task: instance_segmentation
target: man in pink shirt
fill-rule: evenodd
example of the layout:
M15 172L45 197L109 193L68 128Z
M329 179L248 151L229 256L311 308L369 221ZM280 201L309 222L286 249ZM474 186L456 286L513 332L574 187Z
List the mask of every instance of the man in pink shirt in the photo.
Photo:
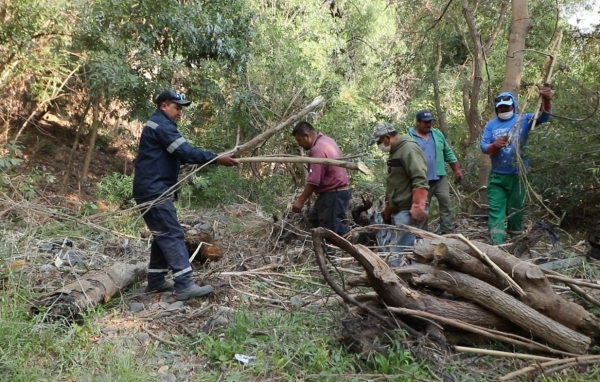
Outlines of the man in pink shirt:
M314 193L318 195L317 199L309 215L309 220L314 227L324 227L340 235L344 235L350 231L350 227L343 223L351 194L348 177L346 169L341 167L319 164L310 164L305 187L302 193L293 204L292 211L299 213L310 196ZM306 150L310 150L310 157L320 158L341 159L343 155L337 143L332 139L321 133L316 131L310 123L302 121L295 126L292 133L298 144Z

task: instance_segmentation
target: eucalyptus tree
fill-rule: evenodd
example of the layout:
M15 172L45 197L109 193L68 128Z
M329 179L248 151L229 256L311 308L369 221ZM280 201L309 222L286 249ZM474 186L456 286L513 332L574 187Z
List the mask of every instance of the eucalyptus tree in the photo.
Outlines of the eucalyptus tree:
M229 95L225 89L238 80L239 74L244 72L248 57L247 49L252 33L249 23L251 15L244 7L242 2L188 0L179 2L165 1L82 0L78 2L80 15L73 37L73 49L82 55L81 87L86 90L93 109L110 109L111 101L119 100L119 106L127 109L129 118L145 118L149 112L152 95L167 87L174 87L186 91L188 96L204 107L196 107L192 123L198 123L197 118L201 113L206 119L217 113L218 102L204 102L209 100L218 101ZM93 126L90 133L89 150L85 163L89 163L98 126ZM83 179L86 175L87 167L84 163Z
M43 117L51 103L64 94L66 81L76 67L66 47L68 43L74 20L72 3L66 0L11 0L0 2L0 89L4 99L0 114L3 124L0 130L4 133L1 141L5 142L10 138L15 138L31 122L35 123ZM12 127L15 131L14 135L9 133Z

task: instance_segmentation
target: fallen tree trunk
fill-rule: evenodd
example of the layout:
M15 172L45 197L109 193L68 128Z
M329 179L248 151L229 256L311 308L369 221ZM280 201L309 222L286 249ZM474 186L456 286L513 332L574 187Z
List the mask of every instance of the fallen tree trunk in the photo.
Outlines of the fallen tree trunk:
M436 315L469 323L474 325L502 330L514 330L515 326L503 318L472 302L447 300L419 292L408 287L390 268L378 255L361 245L354 246L343 238L324 228L315 228L313 232L313 243L316 252L321 243L325 239L347 252L358 261L367 273L368 283L388 306L405 308L428 312Z
M442 243L434 249L433 257L434 259L432 263L434 265L442 264L450 268L470 275L488 283L501 290L508 288L508 284L502 279L501 279L484 264L479 260L468 254L458 249L449 247Z
M545 275L543 270L534 264L525 262L507 253L496 247L481 242L472 242L478 249L483 252L503 271L510 275L513 279L526 293L521 301L536 310L571 329L592 337L600 337L600 320L581 306L575 303L563 299L554 292L551 284ZM433 261L435 248L442 243L451 248L465 252L477 258L478 254L465 243L459 240L448 238L437 238L435 239L425 239L416 245L414 249L415 258L420 262L427 263ZM458 267L457 271L466 273L467 269L463 267Z
M45 321L64 320L68 322L83 323L83 315L87 309L101 303L106 303L117 293L143 276L147 268L147 263L131 264L117 263L104 272L91 275L77 280L56 291L36 299L32 303L29 310L32 315L43 313Z
M579 354L586 353L591 343L590 338L567 327L545 316L534 309L511 296L498 290L485 282L471 276L451 270L442 270L431 266L420 264L406 267L408 271L413 270L412 281L416 284L441 289L476 302L482 306L512 322L537 337L545 340L568 352Z

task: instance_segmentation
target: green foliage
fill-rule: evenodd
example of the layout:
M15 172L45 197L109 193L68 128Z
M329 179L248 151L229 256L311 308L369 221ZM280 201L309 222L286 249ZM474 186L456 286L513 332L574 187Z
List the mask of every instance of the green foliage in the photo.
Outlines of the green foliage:
M8 143L5 147L5 154L0 157L0 190L11 197L19 196L27 200L33 199L36 195L36 189L40 188L55 181L55 176L46 171L45 167L33 167L27 175L21 174L21 170L20 166L24 160L18 157L22 155L20 146Z
M104 176L97 184L99 196L105 199L110 205L117 206L133 206L133 176L130 176L119 173L112 173L112 174Z
M9 275L10 287L0 289L0 340L3 345L0 351L0 371L3 381L47 381L54 380L103 381L109 380L144 381L151 380L150 371L147 366L137 364L132 347L125 345L123 341L107 341L100 345L95 344L93 338L98 336L99 328L88 321L81 326L66 327L60 324L50 324L42 322L41 316L29 317L27 313L29 302L32 297L28 288L19 288L13 277Z
M427 368L414 360L409 351L403 348L400 342L393 341L385 353L375 353L365 359L357 354L349 352L330 335L334 317L327 315L318 315L319 319L315 320L315 315L308 312L285 313L276 311L241 310L230 318L230 324L219 333L209 334L199 333L190 345L196 352L207 355L211 368L217 369L231 380L246 380L252 375L278 376L291 380L301 379L305 375L324 375L318 380L332 381L336 378L325 376L329 374L339 375L359 373L396 374L426 378L431 376ZM234 358L235 353L255 356L256 360L245 367L243 373L236 373L238 362ZM211 376L208 380L215 381L218 376Z
M192 204L202 207L214 208L219 205L242 203L246 200L256 203L271 212L284 209L286 204L289 200L280 200L280 196L289 195L293 191L290 179L283 175L273 175L266 176L259 180L246 176L240 177L237 171L231 168L217 167L209 169L194 177L190 183L182 189L179 195L182 202L190 200Z
M87 56L85 82L93 94L99 94L108 99L116 98L129 105L133 116L141 119L146 118L149 111L149 101L152 95L167 87L186 88L187 95L197 102L202 98L210 99L222 92L218 83L221 76L230 75L242 71L247 60L247 42L251 35L249 24L250 13L239 3L206 2L195 0L177 3L154 0L132 4L122 0L100 0L90 4L82 3L81 18L74 36L74 48ZM207 92L206 83L217 84L213 91ZM219 65L212 65L212 61L218 61Z

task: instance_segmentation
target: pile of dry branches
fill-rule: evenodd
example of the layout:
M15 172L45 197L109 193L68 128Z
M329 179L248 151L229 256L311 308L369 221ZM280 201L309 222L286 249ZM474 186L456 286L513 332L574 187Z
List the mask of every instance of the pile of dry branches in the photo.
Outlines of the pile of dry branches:
M600 285L570 278L521 260L497 247L478 242L471 242L461 235L438 236L424 231L405 227L425 238L416 245L409 256L418 263L393 269L378 255L361 245L353 245L330 231L320 228L313 231L313 240L317 261L327 282L346 302L357 306L383 321L390 326L400 327L413 336L420 337L426 335L439 343L448 344L458 338L470 341L485 338L510 344L529 352L551 354L554 358L530 354L491 352L496 355L535 359L536 364L501 378L507 380L531 372L547 373L573 366L600 362L600 356L583 356L600 336L600 319L580 305L564 298L555 292L551 281L562 283L592 304L599 303L581 287L600 289ZM346 281L352 285L368 285L377 293L376 301L380 305L357 301L333 280L323 254L324 241L334 244L351 255L366 272L362 275ZM467 348L456 346L454 350L487 353L482 349Z

